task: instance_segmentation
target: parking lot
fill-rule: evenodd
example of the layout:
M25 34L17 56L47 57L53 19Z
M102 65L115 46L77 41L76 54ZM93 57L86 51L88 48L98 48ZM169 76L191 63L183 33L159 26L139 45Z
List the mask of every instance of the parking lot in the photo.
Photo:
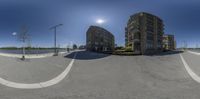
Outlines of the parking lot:
M0 84L0 97L3 99L200 99L200 83L196 82L188 73L181 59L180 55L181 53L188 65L193 70L195 74L200 75L200 67L198 66L200 61L200 56L187 52L183 53L179 52L164 53L155 55L131 56L123 56L109 55L103 54L84 51L79 51L63 56L51 57L40 59L32 59L28 61L22 62L14 58L10 58L0 57L0 77L7 80L19 83L24 83L28 84L40 82L44 82L48 80L52 79L59 75L69 66L70 62L74 59L74 61L69 73L59 82L51 86L40 88L31 89L15 88L10 87ZM76 57L73 56L76 54Z

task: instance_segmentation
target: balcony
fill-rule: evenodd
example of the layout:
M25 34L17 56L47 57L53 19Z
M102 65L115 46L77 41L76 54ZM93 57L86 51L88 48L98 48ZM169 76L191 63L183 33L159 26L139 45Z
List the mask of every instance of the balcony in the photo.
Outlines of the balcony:
M133 42L140 42L140 39L138 38L134 38Z

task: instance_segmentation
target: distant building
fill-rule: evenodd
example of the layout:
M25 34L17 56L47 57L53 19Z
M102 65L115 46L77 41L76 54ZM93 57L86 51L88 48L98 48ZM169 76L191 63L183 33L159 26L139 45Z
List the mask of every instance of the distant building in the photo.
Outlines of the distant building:
M174 36L174 35L165 34L164 36L163 34L163 49L166 50L175 50L176 48L176 42Z
M85 45L81 45L80 44L79 49L86 49L86 46Z
M113 51L114 49L115 44L114 42L114 38L113 34L106 30L100 27L96 26L90 26L87 32L86 42L86 46L87 50L92 51L104 52L105 51Z
M131 47L134 53L141 54L145 54L154 53L160 51L162 51L162 40L164 28L163 21L158 17L154 15L148 13L143 12L137 13L129 17L131 18L128 21L127 27L125 29L125 46L127 47Z

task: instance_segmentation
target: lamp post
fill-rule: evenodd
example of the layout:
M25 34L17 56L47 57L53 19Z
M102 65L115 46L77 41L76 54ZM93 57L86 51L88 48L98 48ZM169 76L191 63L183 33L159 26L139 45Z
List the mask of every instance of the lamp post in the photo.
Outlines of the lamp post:
M188 45L187 47L187 42L185 41L183 41L184 46L184 50L188 50L187 49Z
M57 48L57 28L63 25L64 24L60 24L56 25L50 28L50 30L54 30L54 56L57 56L58 55Z

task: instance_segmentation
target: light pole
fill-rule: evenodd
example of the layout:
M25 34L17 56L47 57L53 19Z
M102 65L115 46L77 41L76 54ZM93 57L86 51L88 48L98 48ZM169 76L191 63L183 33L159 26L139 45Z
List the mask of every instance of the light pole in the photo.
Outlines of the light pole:
M196 44L196 49L198 49L198 44Z
M54 30L54 56L57 56L58 55L57 48L57 44L56 46L57 42L56 43L57 39L57 28L63 25L64 24L59 24L57 25L56 25L50 28L50 30Z
M183 41L184 46L184 50L187 50L187 42L185 41Z

